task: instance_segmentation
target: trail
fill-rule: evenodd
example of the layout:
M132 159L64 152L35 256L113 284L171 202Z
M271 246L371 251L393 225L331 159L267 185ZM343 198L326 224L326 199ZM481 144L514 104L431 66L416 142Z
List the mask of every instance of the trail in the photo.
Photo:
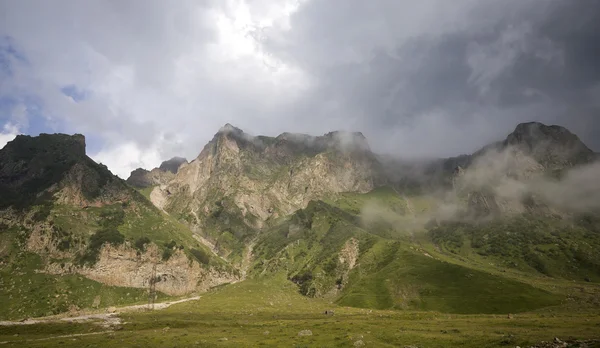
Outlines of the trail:
M92 313L68 317L64 314L60 315L51 316L28 319L20 321L0 321L0 326L10 326L27 325L64 322L78 323L92 321L102 321L101 325L105 327L115 326L120 324L121 320L117 315L121 313L132 312L144 310L148 310L148 304L144 304L142 305L136 305L121 307L112 307L115 312L107 313ZM172 305L185 302L198 300L201 296L196 296L175 301L156 303L154 305L154 310L159 310L167 308Z

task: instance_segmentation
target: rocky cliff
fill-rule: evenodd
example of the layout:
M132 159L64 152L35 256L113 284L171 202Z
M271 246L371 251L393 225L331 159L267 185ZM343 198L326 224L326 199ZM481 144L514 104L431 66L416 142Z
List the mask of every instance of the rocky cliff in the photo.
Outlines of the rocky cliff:
M225 243L227 238L242 239L252 235L252 230L304 207L312 200L340 192L368 192L378 184L377 160L371 152L364 136L360 133L334 132L315 137L302 134L284 133L277 137L252 136L233 126L225 125L204 148L198 157L188 164L183 164L172 181L155 189L152 193L153 201L160 202L160 207L204 231L206 236L227 249Z

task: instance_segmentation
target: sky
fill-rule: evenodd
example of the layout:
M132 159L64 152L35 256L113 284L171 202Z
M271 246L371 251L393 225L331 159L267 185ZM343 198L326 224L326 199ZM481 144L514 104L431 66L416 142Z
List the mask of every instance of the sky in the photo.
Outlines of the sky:
M230 123L251 134L275 136L285 131L319 135L335 130L362 131L374 151L405 157L446 157L473 152L488 143L505 138L520 122L536 121L568 127L595 151L600 151L600 2L580 0L277 0L104 0L0 0L0 148L17 134L84 133L88 155L125 179L135 167L153 168L174 155L194 159L223 124Z

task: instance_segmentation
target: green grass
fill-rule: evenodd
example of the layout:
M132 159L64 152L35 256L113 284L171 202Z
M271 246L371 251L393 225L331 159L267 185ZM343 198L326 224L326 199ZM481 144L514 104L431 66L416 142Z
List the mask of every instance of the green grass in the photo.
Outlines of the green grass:
M149 186L151 187L141 188L136 188L136 190L140 193L149 201L150 201L150 195L153 190L156 186Z
M565 297L536 288L531 285L501 276L433 259L401 246L399 242L391 243L376 244L362 260L360 267L353 275L347 290L339 300L339 304L360 307L386 309L392 308L430 310L451 313L512 313L528 311L544 307L560 304Z
M525 272L580 281L600 282L600 232L589 226L583 225L581 221L563 220L555 218L545 218L533 216L524 216L492 221L475 225L462 223L444 224L431 230L429 234L430 240L442 251L461 258L476 261L486 260L504 269L513 269Z
M199 301L182 303L161 311L121 314L124 323L118 331L97 334L98 326L91 324L58 324L0 328L0 341L8 341L7 346L50 347L94 347L109 346L132 347L283 347L353 347L356 341L362 341L365 347L401 347L411 345L421 347L500 347L529 346L558 337L564 340L569 338L586 339L599 338L600 316L599 309L582 306L569 309L561 308L535 313L516 314L511 320L505 315L472 315L444 314L436 312L371 310L337 306L321 299L309 299L298 294L294 285L285 280L284 273L273 277L261 278L221 287L203 295ZM75 332L93 334L73 338L61 337L71 329ZM297 336L301 330L311 330L312 336ZM335 309L335 316L324 316L324 310Z
M37 317L57 314L68 311L71 307L86 308L91 308L98 296L99 299L98 307L104 307L135 303L143 303L148 300L145 289L108 286L78 275L53 275L40 272L42 264L39 255L23 252L10 264L0 268L0 318L14 320L29 317ZM164 294L159 294L159 298L165 298Z

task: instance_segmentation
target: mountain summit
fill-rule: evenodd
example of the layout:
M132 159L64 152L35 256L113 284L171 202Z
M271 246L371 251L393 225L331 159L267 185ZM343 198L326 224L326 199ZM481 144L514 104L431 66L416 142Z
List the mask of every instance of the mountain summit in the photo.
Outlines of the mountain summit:
M559 169L576 165L588 163L596 158L596 154L590 149L574 134L567 129L556 125L548 126L538 122L532 122L519 124L514 131L502 143L504 147L516 147L524 153L531 156L541 164L550 169Z

